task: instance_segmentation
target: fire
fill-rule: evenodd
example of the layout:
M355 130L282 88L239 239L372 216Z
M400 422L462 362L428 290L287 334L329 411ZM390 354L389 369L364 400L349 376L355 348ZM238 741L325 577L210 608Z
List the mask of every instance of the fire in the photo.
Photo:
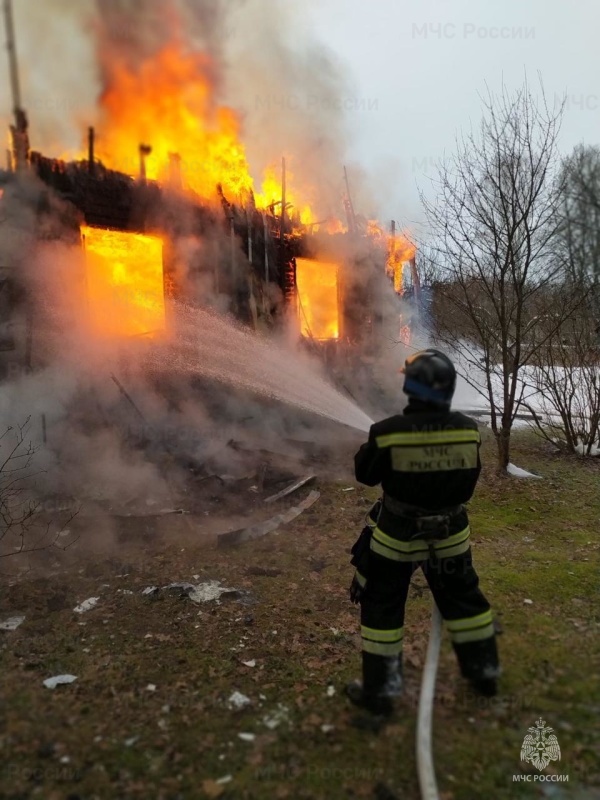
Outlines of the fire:
M108 84L101 98L104 119L98 129L97 152L102 161L110 167L132 174L138 174L138 148L142 143L152 149L145 157L146 176L150 179L168 181L170 162L173 154L181 154L181 175L184 187L195 192L204 198L214 198L219 182L226 193L236 197L253 187L244 147L240 140L240 121L233 109L215 104L210 61L204 53L183 53L178 43L168 45L152 57L142 62L136 72L119 60L112 63Z
M332 218L327 221L325 228L327 233L331 235L339 234L343 234L348 232L347 226L342 223L339 219Z
M378 220L367 220L367 235L377 239L384 236L384 232L382 227Z
M266 171L262 183L262 192L256 195L256 203L258 208L264 209L273 206L276 213L281 213L282 180L280 174L278 175L274 166L270 166ZM308 225L317 221L310 204L303 201L293 187L294 183L294 174L287 168L286 173L286 212L299 215L300 222L304 225Z
M404 234L399 235L389 236L387 240L388 254L386 262L386 273L393 279L395 291L400 295L404 293L403 278L404 265L415 257L416 253L416 247Z
M217 185L221 185L226 195L235 201L244 200L255 189L241 136L241 119L234 109L215 102L214 68L209 55L199 52L186 52L178 42L173 42L141 63L135 72L125 61L111 60L107 85L100 99L103 114L101 123L97 128L97 155L107 166L134 176L140 175L143 159L146 179L170 182L173 158L180 157L178 170L183 188L209 201L217 198ZM272 207L275 214L281 213L282 175L272 165L265 172L260 192L255 193L255 203L260 210ZM288 168L286 176L286 204L288 212L298 215L302 224L313 223L316 219L310 204L294 187L294 175Z
M81 230L86 256L89 311L93 328L103 336L127 336L148 334L163 330L165 325L165 314L162 255L163 243L161 238L149 235L82 226Z
M303 336L321 340L339 338L338 277L339 265L335 263L318 261L313 259L296 258L296 274L301 332Z

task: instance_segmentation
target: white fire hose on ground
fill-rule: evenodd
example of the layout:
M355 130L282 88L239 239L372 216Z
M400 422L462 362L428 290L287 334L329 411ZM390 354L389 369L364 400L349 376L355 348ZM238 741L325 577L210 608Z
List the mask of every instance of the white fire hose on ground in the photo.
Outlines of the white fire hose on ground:
M423 800L439 800L439 796L435 774L432 749L432 720L436 678L440 651L442 624L442 617L434 600L432 614L432 622L425 663L422 677L418 711L416 742L417 767L421 796Z

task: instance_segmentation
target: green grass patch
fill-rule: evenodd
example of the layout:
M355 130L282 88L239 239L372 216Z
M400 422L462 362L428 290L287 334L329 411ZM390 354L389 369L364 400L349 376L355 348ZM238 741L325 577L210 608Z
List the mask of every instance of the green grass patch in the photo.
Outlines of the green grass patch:
M265 538L228 551L197 545L159 544L129 561L126 577L117 557L95 565L94 576L74 570L5 587L1 612L24 611L28 619L13 633L1 634L2 679L0 693L2 711L0 796L10 798L165 798L212 798L418 798L414 741L418 691L429 627L431 602L423 577L416 575L407 607L405 663L406 694L392 723L379 733L366 729L340 693L345 682L359 675L358 611L348 602L347 589L352 573L347 554L378 491L352 484L319 482L322 496L311 512ZM528 436L516 436L512 462L543 476L541 481L501 478L495 474L493 442L484 442L485 473L470 507L474 555L482 586L503 629L498 643L504 670L500 696L490 701L475 697L458 676L449 641L444 639L435 704L434 743L437 775L444 800L600 796L600 733L598 564L600 500L598 463L556 457ZM513 774L536 772L518 759L523 737L540 716L556 730L563 756L553 771L570 776L568 784L514 783ZM192 579L193 574L245 590L245 598L197 606L186 598L141 596L143 586ZM71 671L78 681L51 691L42 686L44 677ZM96 609L80 616L71 612L76 603L93 594L102 597ZM250 706L236 712L226 701L235 690L250 698ZM47 597L67 592L63 609L49 612ZM253 567L269 567L271 576L253 574ZM253 741L243 741L239 733L255 734Z

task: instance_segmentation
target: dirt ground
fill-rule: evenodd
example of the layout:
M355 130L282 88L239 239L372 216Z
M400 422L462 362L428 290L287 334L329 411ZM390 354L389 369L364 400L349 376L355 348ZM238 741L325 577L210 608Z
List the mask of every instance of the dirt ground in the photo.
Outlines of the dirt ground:
M350 477L350 445L333 465L314 464L314 483L266 509L253 486L236 484L236 517L204 528L200 505L189 515L158 515L154 521L110 523L89 516L82 525L81 546L60 557L48 553L31 561L30 571L18 574L3 564L0 622L19 613L26 618L14 631L0 631L1 685L0 796L13 800L93 800L102 798L189 799L335 798L418 799L414 744L418 691L429 629L431 603L423 576L417 575L410 590L404 657L406 692L392 721L380 730L351 708L341 693L345 682L359 675L358 611L348 601L349 550L378 491L359 486ZM444 800L527 797L600 798L600 736L598 558L599 464L559 459L525 437L517 445L514 462L543 476L541 481L496 478L493 472L493 444L485 444L486 472L470 509L475 561L503 632L499 641L504 670L499 698L477 699L458 677L448 640L444 638L434 713L434 752L440 792ZM524 735L541 716L556 731L562 756L544 774L568 777L568 782L532 781L538 772L518 759ZM235 547L218 547L215 534L288 509L316 490L321 496L308 510L273 533ZM175 581L228 588L216 601L196 602L182 590L161 588ZM61 673L77 676L75 681L49 690L42 682ZM76 614L75 607L91 596L99 599L91 610ZM106 548L84 546L110 529ZM518 774L531 775L532 783L514 781Z

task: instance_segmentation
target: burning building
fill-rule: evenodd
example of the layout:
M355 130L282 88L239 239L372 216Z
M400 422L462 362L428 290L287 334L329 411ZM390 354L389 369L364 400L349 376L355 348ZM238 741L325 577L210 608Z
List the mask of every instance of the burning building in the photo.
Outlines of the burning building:
M169 331L171 301L218 306L258 331L287 324L316 352L370 354L376 347L386 304L404 293L408 264L415 300L419 289L414 246L392 226L391 233L355 214L347 174L339 202L343 220L332 214L320 220L315 208L316 186L306 195L283 157L280 170L269 168L259 188L252 178L242 138L240 116L231 108L216 101L213 62L206 52L189 50L177 36L155 47L154 51L133 66L125 51L113 46L102 59L103 87L100 124L87 130L87 151L69 158L50 158L30 148L27 118L21 104L10 5L5 3L14 107L9 168L0 175L6 207L19 192L10 188L24 182L37 188L26 191L36 230L46 239L61 238L81 246L84 256L80 281L86 294L87 323L94 335L108 337L157 337ZM31 324L20 326L27 344L14 347L25 351L31 367ZM5 281L13 284L16 264L5 264ZM404 320L400 337L406 343L410 330Z
M383 392L374 374L380 364L391 384L396 377L388 351L411 331L404 316L418 307L408 299L419 296L413 246L406 237L356 213L348 174L339 164L337 186L306 181L293 152L277 156L260 181L253 179L243 139L242 116L218 100L213 55L184 47L178 37L158 37L132 53L116 36L102 52L103 87L99 113L83 131L81 150L55 158L31 146L28 121L20 96L10 5L6 2L14 113L7 168L0 172L0 375L3 379L3 418L8 426L31 418L46 473L40 491L85 498L130 511L130 498L142 498L150 484L168 508L226 492L229 480L253 474L247 489L263 482L265 461L290 475L289 450L298 458L327 439L340 443L339 423L364 431ZM108 14L139 3L97 2ZM174 484L182 494L172 500ZM390 389L397 404L396 384Z

